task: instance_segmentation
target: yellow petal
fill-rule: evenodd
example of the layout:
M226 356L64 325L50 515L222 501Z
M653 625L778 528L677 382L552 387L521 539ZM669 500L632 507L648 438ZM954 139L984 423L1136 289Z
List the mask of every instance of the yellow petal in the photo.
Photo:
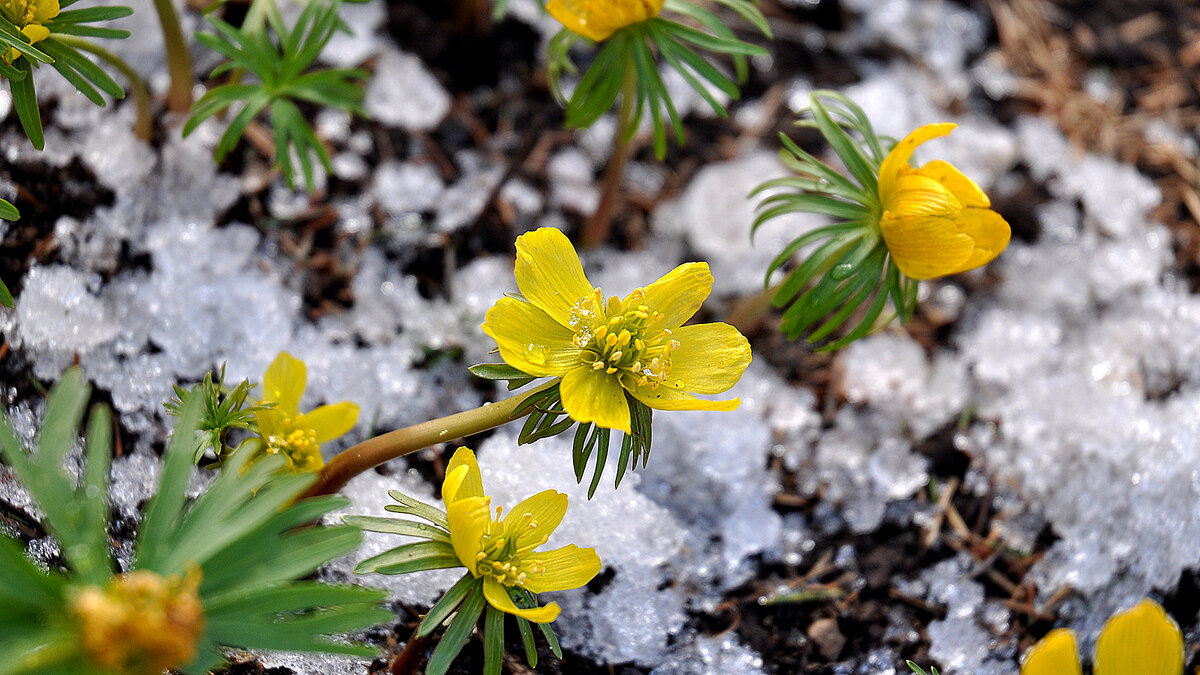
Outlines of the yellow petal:
M36 43L50 36L50 31L45 27L38 24L30 24L20 29L29 39L31 44ZM55 15L58 14L56 10Z
M966 234L974 240L974 248L965 262L950 273L954 274L970 270L988 263L999 255L1007 246L1011 237L1011 229L1007 222L996 212L989 209L967 209L953 217L959 232Z
M623 386L637 399L652 408L662 410L702 410L731 411L736 409L740 404L740 399L714 400L700 399L688 392L665 385L661 385L656 388L638 385L631 376L625 376L622 380Z
M534 544L540 545L560 524L568 506L568 496L553 490L545 490L522 501L515 506L504 519L503 525L506 537L516 536L516 547L521 548ZM531 521L536 525L531 528L526 525Z
M524 372L540 377L561 375L580 364L580 348L573 343L575 332L552 319L546 312L530 303L510 298L502 298L488 310L482 330L496 341L503 359L508 364Z
M601 570L602 564L600 559L593 548L579 548L573 544L556 550L536 553L535 559L545 567L545 571L539 574L530 574L525 587L532 592L537 593L572 589L582 587L592 580Z
M977 183L968 177L951 164L943 160L933 160L913 171L918 174L935 180L947 188L965 207L982 208L990 208L990 200Z
M657 15L664 0L561 0L551 0L547 6L547 11L569 29L597 42L605 39L617 30L626 26L642 22Z
M447 501L469 497L485 497L481 476L481 472L474 453L469 448L462 446L457 449L446 468L446 477L443 484L443 500ZM451 474L459 474L451 486Z
M1105 625L1097 642L1093 670L1095 675L1180 675L1183 671L1184 662L1182 634L1177 624L1156 602L1144 600L1133 608L1113 616Z
M507 613L524 618L535 623L550 623L560 614L560 609L557 603L551 603L546 606L528 609L518 608L509 595L505 586L489 576L484 581L483 587L485 598L493 607Z
M894 187L891 200L883 203L884 215L898 218L918 216L947 215L963 210L963 205L948 188L932 178L918 174L907 168L902 168Z
M486 497L466 497L445 502L448 525L452 545L460 562L476 577L477 556L480 552L482 539L490 522L490 507ZM461 476L463 471L453 471L451 475ZM451 482L448 475L447 482Z
M708 323L681 327L673 331L673 337L681 343L671 354L672 365L670 375L671 380L680 382L681 389L702 394L718 394L728 390L738 382L751 360L751 351L747 340L735 327L722 323Z
M544 227L520 236L516 241L516 255L515 274L518 287L522 295L533 305L542 310L563 327L571 328L571 309L580 300L591 295L594 289L585 276L578 255L567 237L557 229Z
M336 404L321 406L312 411L301 416L296 422L296 426L303 426L315 432L317 443L323 443L337 438L349 432L356 424L359 413L359 406L352 402L344 401Z
M568 372L564 375L560 384L560 390L563 406L571 418L579 422L592 422L600 426L620 430L630 434L631 428L630 414L624 392L617 374L607 375L603 370L597 371L585 366L580 366Z
M265 409L256 411L255 416L259 431L263 438L267 438L271 436L280 436L286 434L284 421L289 418L287 414L277 409Z
M888 250L902 273L913 279L928 279L961 271L971 257L976 245L974 239L957 228L954 219L947 217L926 216L905 218L882 218L880 225Z
M1075 637L1071 630L1057 629L1049 633L1024 655L1021 665L1020 675L1082 675Z
M305 390L307 373L305 363L286 352L280 352L267 369L262 382L263 399L277 404L275 409L291 417L297 413L300 400Z
M894 147L884 159L880 166L878 191L881 203L886 204L891 200L896 180L902 167L907 166L910 158L916 147L933 138L947 135L958 125L951 123L940 123L921 126L911 132Z
M644 289L646 304L654 311L665 315L654 325L669 328L680 326L694 315L711 292L713 279L707 263L700 262L682 264Z
M58 0L35 0L35 9L34 20L38 23L44 23L52 19L58 15L60 11L60 4ZM47 37L49 33L47 30Z
M546 6L547 12L569 30L595 41L599 42L610 36L613 31L593 28L589 23L586 13L586 2L582 0L550 0Z

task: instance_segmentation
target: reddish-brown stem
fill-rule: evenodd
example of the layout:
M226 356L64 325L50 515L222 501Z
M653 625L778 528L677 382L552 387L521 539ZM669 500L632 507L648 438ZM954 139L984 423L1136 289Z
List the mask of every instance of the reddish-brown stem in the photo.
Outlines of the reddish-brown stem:
M586 223L581 236L581 243L584 247L593 248L605 242L610 232L612 219L620 199L624 169L632 150L633 125L636 111L636 73L632 67L626 72L621 95L621 101L618 113L618 125L614 138L614 147L602 182L600 197L596 209Z

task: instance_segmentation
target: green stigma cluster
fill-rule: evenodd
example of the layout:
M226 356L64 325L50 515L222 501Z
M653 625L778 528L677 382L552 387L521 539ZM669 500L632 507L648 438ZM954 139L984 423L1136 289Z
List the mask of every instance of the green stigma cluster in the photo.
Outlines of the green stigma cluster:
M648 336L648 327L662 319L662 312L652 311L645 301L645 290L639 287L623 301L615 296L609 298L606 312L596 310L604 306L601 289L595 289L593 295L581 300L572 308L571 323L577 330L573 343L581 349L580 359L594 370L602 370L611 375L621 371L634 376L637 385L656 388L666 380L671 370L670 352L680 345L672 336L672 330L664 329ZM597 326L588 320L598 315L600 319Z

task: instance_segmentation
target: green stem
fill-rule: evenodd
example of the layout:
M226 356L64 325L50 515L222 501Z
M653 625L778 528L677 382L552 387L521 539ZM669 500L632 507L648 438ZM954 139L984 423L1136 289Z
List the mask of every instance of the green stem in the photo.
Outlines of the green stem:
M161 26L165 45L170 76L170 85L167 95L167 106L172 112L182 113L188 111L192 104L192 89L195 82L191 58L181 27L180 21L172 0L154 0L154 4Z
M79 50L88 52L107 62L128 79L133 93L137 114L134 126L135 135L144 142L150 142L153 135L153 123L149 90L142 76L119 56L112 52L89 41L71 36L59 34L55 36L56 40Z
M618 115L618 126L614 140L614 149L605 174L601 188L601 195L596 209L584 226L581 239L582 245L588 248L599 246L607 239L610 231L612 218L619 198L624 168L631 153L632 138L635 131L633 125L636 114L636 71L631 62L625 73L621 93L621 99Z
M338 454L321 470L319 480L305 493L305 497L334 494L354 477L390 460L407 455L434 444L462 438L497 427L527 415L530 410L518 411L529 398L559 384L557 378L538 387L496 403L488 403L480 407L386 433L364 441Z

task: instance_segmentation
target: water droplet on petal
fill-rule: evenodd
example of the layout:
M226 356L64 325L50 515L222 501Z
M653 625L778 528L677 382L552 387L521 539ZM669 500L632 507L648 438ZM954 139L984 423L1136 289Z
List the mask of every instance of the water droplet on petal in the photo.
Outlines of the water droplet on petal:
M526 345L524 356L532 363L539 365L544 365L547 360L547 349L543 346L530 343Z

